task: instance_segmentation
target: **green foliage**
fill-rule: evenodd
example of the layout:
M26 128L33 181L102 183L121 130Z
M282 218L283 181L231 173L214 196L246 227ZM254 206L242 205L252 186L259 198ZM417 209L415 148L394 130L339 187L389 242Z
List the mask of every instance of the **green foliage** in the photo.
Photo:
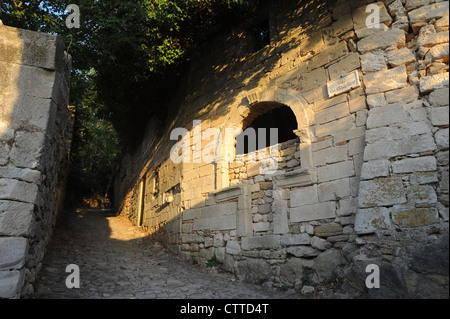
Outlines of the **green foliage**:
M150 117L157 117L161 123L165 120L167 109L165 104L172 93L171 88L176 86L182 72L184 63L190 59L210 35L231 21L237 21L258 4L257 0L76 0L80 10L80 28L67 29L65 8L68 3L58 0L4 0L1 4L1 18L5 25L61 35L73 60L73 68L71 90L71 104L77 106L76 133L73 150L73 176L79 176L74 183L78 188L98 193L101 185L107 185L106 180L112 178L113 162L117 154L117 135L123 147L132 147L139 142Z

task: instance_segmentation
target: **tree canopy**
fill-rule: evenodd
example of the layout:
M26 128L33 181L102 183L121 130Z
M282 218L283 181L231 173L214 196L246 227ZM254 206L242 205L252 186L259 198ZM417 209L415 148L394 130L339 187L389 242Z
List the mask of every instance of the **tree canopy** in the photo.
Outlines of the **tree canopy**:
M67 4L59 0L4 0L1 4L1 17L4 24L25 29L61 35L73 60L71 91L71 104L77 106L76 128L72 151L72 174L84 192L97 193L105 192L105 177L112 178L115 159L123 146L132 146L134 141L138 141L149 118L156 115L163 122L167 108L161 106L161 98L169 92L170 83L176 82L183 65L212 33L247 13L259 3L255 0L76 0L80 10L80 28L66 28L66 20L69 13L64 12ZM108 138L107 146L101 143Z

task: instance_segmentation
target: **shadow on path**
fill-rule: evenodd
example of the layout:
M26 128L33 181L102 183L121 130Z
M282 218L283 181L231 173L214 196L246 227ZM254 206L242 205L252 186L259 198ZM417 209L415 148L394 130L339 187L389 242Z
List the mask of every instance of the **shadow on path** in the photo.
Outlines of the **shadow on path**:
M244 298L248 299L287 298L297 297L278 291L269 291L257 286L241 283L236 280L234 275L192 265L182 261L179 257L168 254L160 244L151 240L144 231L133 226L127 219L116 215L110 210L88 209L76 209L62 213L58 221L48 249L35 288L34 298L57 299L139 298L150 299L158 298L169 299L173 298L206 299L229 299ZM80 289L68 289L65 284L66 278L71 274L64 271L69 264L76 264L80 270Z

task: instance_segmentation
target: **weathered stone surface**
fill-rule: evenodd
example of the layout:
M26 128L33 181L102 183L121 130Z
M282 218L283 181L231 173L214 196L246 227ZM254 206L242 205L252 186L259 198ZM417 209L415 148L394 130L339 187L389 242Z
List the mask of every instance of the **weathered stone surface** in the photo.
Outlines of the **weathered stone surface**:
M247 260L239 262L237 268L237 274L239 278L245 282L257 284L261 284L270 279L273 274L273 271L266 261L259 259L247 259Z
M309 246L291 246L286 249L286 252L297 257L312 257L316 256L321 252Z
M342 227L340 224L334 223L329 223L331 224L326 224L319 226L315 227L314 232L315 236L322 237L326 237L343 234L342 233Z
M394 173L403 173L418 172L435 171L437 167L436 164L436 160L434 156L425 156L427 157L409 158L393 162L392 167Z
M364 154L364 160L368 161L378 159L388 159L396 156L405 155L429 151L436 149L436 144L433 138L428 134L418 135L420 136L414 135L403 139L393 140L381 140L366 146Z
M263 249L280 248L281 247L280 236L278 235L264 235L266 236L244 237L242 239L241 246L243 251L244 250Z
M368 73L364 75L364 82L366 86L366 90L367 94L371 94L376 93L385 92L401 88L407 85L407 79L406 66L402 65L395 68L372 73Z
M406 121L407 117L407 113L403 110L403 103L398 103L396 104L391 104L383 106L373 108L369 111L367 121L367 125L366 123L368 129L376 128L382 126L387 126L392 124L399 123Z
M45 134L38 132L18 132L16 135L15 142L11 151L10 156L10 160L18 167L34 169L37 168L42 150L44 146L45 138Z
M31 203L35 203L38 193L38 189L37 185L12 179L0 178L0 199L17 201Z
M291 208L290 211L290 222L297 222L317 220L335 217L335 212L336 208L334 202L326 202L322 203L314 204Z
M227 242L226 247L226 253L233 255L239 255L241 251L241 248L238 242L236 241L231 241L231 240Z
M413 62L416 62L416 59L414 55L411 50L405 47L398 50L391 51L386 53L386 56L388 64L392 67L396 67L404 64L406 65Z
M387 177L385 178L377 178L372 180L360 182L358 203L361 208L365 207L384 206L389 206L389 205L406 203L406 198L404 189L402 179L397 177Z
M328 182L320 183L318 187L319 198L319 202L335 201L340 198L345 198L351 195L350 179L346 178L342 179Z
M432 91L432 90L441 89L449 86L449 74L448 72L427 76L425 76L420 79L420 90L422 93L426 93Z
M342 76L346 75L352 71L355 70L361 66L360 61L359 54L355 53L351 53L344 58L340 61L328 67L328 72L330 79L330 80L334 80Z
M445 129L441 129L436 132L435 135L436 144L439 149L448 149L449 147L449 129L447 128Z
M24 278L23 271L16 270L12 271L0 271L0 298L16 298L20 296L20 291L22 287L24 282Z
M425 203L429 204L436 203L437 201L437 196L435 191L433 187L428 185L412 185L408 188L408 192L407 194L409 203L423 204Z
M378 208L359 209L356 215L355 220L355 224L354 229L357 234L367 234L372 233L380 229L386 229L391 225L388 208L383 207L376 207Z
M283 281L290 284L294 283L298 278L301 278L303 271L303 267L307 265L308 264L304 259L298 258L289 258L286 263L280 266L280 276Z
M345 265L346 262L345 259L339 251L335 249L331 249L326 251L319 254L315 260L312 268L313 268L322 280L330 279L334 275L336 275L336 271L339 266Z
M0 236L26 236L30 235L30 229L33 217L34 205L20 202L6 201L0 201Z
M290 205L291 207L295 207L312 204L317 203L318 201L317 185L314 185L309 187L305 187L293 190L290 193Z
M0 237L0 270L21 269L24 265L26 260L28 249L28 241L26 238L18 237Z
M383 31L366 37L357 42L358 50L362 53L383 49L393 49L400 48L405 46L405 32L400 29L394 29L387 31Z
M228 215L228 216L205 218L203 218L194 220L194 230L202 230L206 229L213 230L223 230L236 229L236 216L234 215Z
M429 101L432 106L443 106L448 105L449 101L449 91L446 87L441 89L437 89L430 93L429 97Z
M417 9L413 10L408 13L410 19L411 25L421 21L426 21L430 20L434 18L439 18L445 15L449 10L449 2L447 1L437 3L423 6Z
M284 246L303 245L308 245L310 242L310 237L307 233L303 233L301 234L290 234L282 236L281 237L281 245Z
M342 162L321 167L318 168L318 178L320 183L339 179L347 177L354 176L355 174L353 163L351 160Z
M363 180L372 179L376 177L385 177L389 175L389 161L384 159L380 159L382 160L376 160L363 163L362 169L361 172L361 179Z
M370 52L360 55L360 56L362 71L365 72L374 72L383 70L387 70L387 66L384 54L384 52L380 50L376 51Z
M322 251L326 250L332 247L332 244L326 240L316 236L312 237L310 242L312 247Z
M433 208L417 208L413 205L395 205L392 211L392 218L393 222L400 226L412 227L416 227L428 225L439 222L439 215L437 209Z
M354 23L354 26L355 30L362 29L367 27L366 22L367 16L366 7L365 3L360 3L361 7L357 8L358 9L353 10L352 14ZM383 24L390 25L392 21L392 19L387 10L383 2L379 1L381 2L375 2L374 5L377 5L379 9L379 18L380 24Z
M449 125L449 109L448 105L443 107L434 107L429 110L429 114L431 122L434 126L442 126Z

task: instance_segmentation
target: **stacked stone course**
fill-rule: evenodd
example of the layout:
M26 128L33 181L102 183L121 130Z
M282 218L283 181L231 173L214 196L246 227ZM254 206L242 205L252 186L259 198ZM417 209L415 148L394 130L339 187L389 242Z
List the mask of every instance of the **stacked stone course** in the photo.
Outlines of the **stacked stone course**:
M419 257L424 249L436 255L448 235L448 1L300 1L294 6L282 2L269 9L271 44L256 52L244 52L249 38L241 33L213 42L201 61L194 63L189 82L179 91L182 98L170 101L178 115L166 129L166 137L174 127L186 127L194 138L193 120L202 120L202 128L245 128L262 108L289 105L299 125L295 133L299 138L279 147L277 174L260 174L260 163L171 163L168 152L174 142L164 139L156 141L150 125L141 149L125 158L116 183L118 206L122 214L137 222L141 213L145 216L142 226L187 260L203 263L216 259L225 270L233 272L241 279L270 286L289 287L311 291L309 286L340 278L344 287L375 297L404 296L413 297L448 296L448 268L448 253L437 257L440 266L429 269ZM387 279L382 282L382 289L369 291L364 285L367 264L378 264ZM380 28L367 28L367 4L377 4L380 14ZM331 95L330 87L336 81L343 81ZM142 194L139 187L143 180L148 184ZM181 191L171 197L174 187ZM420 289L422 283L431 289Z
M68 103L70 67L70 57L65 54L63 42L60 37L12 28L0 24L0 298L14 298L30 296L33 292L33 284L42 264L42 260L56 220L56 216L62 205L67 168L67 161L72 131L73 120L67 107Z

